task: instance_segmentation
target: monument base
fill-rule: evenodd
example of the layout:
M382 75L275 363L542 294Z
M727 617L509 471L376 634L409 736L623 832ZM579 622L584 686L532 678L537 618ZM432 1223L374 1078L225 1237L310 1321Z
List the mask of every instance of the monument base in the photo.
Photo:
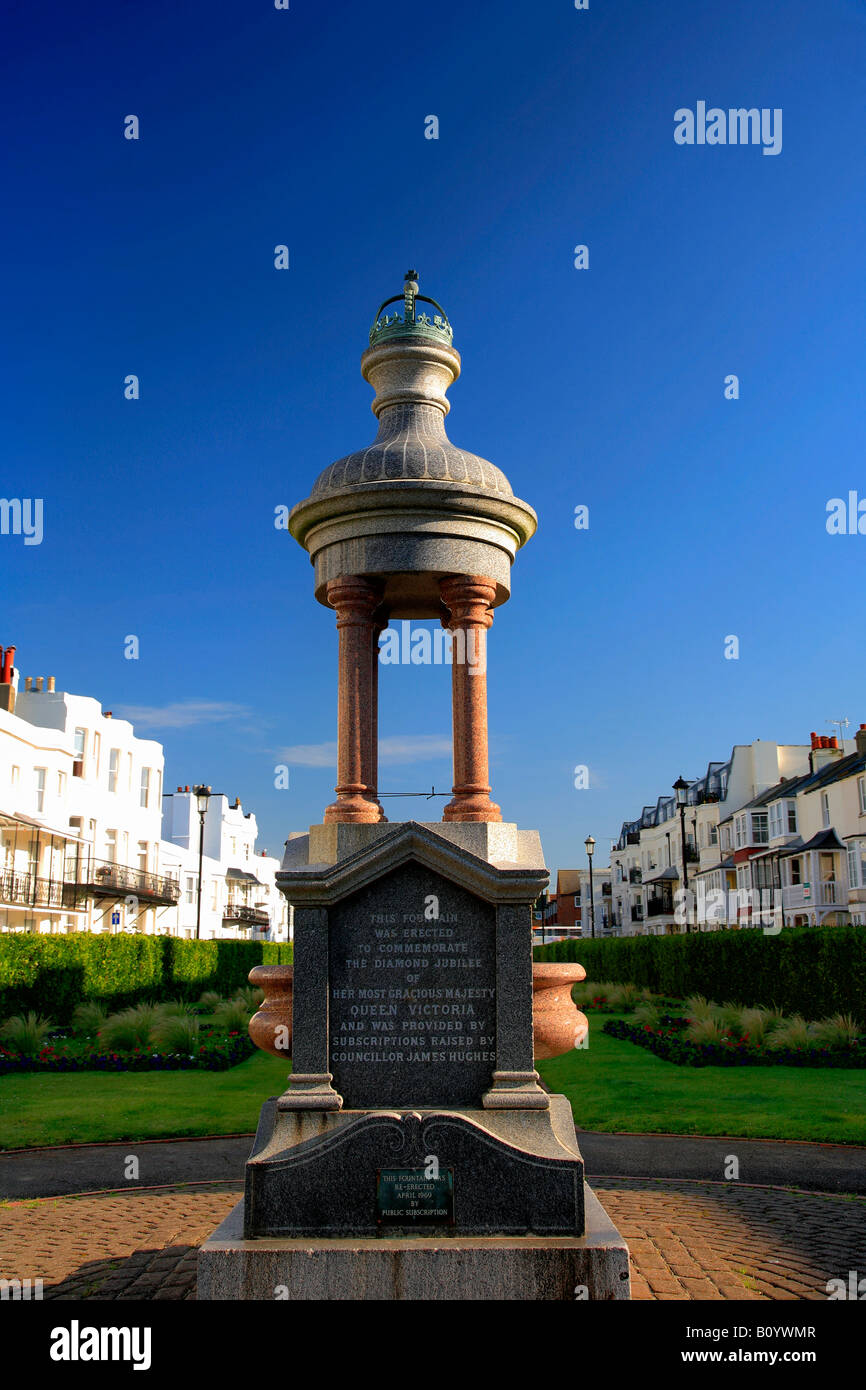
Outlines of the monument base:
M544 1237L573 1236L583 1232L584 1165L577 1145L571 1107L564 1097L539 1094L547 1109L441 1109L410 1111L280 1111L277 1098L264 1103L253 1149L246 1166L245 1238L381 1238L387 1235L415 1235L418 1221L380 1210L388 1204L379 1188L382 1179L405 1172L423 1185L425 1203L446 1201L448 1210L428 1222L427 1236L443 1235L442 1226L454 1225L462 1236L535 1234ZM423 1180L427 1163L434 1157L449 1190L446 1198Z
M590 1301L630 1299L628 1247L589 1187L585 1187L585 1233L582 1237L498 1236L477 1237L412 1235L365 1238L310 1239L305 1237L244 1239L244 1204L241 1200L200 1249L198 1257L198 1299L214 1301L255 1300L517 1300Z

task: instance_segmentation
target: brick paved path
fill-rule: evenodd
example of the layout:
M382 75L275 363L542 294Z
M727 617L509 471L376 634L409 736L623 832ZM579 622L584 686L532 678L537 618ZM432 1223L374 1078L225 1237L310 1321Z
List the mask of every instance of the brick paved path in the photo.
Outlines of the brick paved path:
M866 1198L807 1194L726 1184L609 1178L597 1180L591 1185L629 1245L632 1264L632 1296L636 1299L719 1299L826 1300L828 1278L841 1277L847 1281L848 1270L866 1268Z
M630 1246L635 1299L826 1299L826 1280L866 1268L866 1200L706 1183L609 1178L596 1180L593 1187ZM43 1278L46 1299L181 1299L194 1297L196 1248L236 1203L243 1185L235 1182L194 1188L144 1189L92 1197L62 1197L0 1206L0 1277Z

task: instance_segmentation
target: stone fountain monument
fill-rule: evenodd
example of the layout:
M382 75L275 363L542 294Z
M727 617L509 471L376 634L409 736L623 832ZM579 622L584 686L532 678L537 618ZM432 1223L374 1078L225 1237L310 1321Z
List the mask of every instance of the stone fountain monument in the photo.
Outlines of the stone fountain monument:
M626 1246L587 1186L569 1102L543 1089L533 1063L531 907L549 879L538 834L504 819L489 793L485 643L495 610L509 598L512 561L536 528L536 515L493 464L452 444L445 431L448 389L461 372L448 317L408 272L402 294L384 302L376 316L360 369L375 391L376 440L328 467L290 517L290 532L311 556L318 602L335 611L339 640L337 797L306 836L290 839L277 884L294 907L293 1068L284 1094L265 1102L246 1172L245 1198L199 1252L199 1297L318 1299L618 1299L630 1296ZM451 650L454 782L441 822L387 822L378 795L378 641L391 618L441 620Z

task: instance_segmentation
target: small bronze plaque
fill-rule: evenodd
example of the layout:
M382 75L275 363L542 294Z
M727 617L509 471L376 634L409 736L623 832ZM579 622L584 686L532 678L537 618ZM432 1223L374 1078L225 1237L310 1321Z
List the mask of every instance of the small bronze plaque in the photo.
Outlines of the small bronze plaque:
M427 1177L425 1168L412 1169L380 1169L377 1176L377 1222L381 1225L453 1224L453 1169L440 1170L436 1177Z

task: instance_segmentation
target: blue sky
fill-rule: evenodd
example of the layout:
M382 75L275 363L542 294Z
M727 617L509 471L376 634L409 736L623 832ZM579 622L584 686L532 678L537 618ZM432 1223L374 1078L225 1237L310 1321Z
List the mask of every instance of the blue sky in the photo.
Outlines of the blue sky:
M603 847L642 805L754 737L800 743L838 714L866 721L862 585L866 536L828 536L827 500L866 488L863 446L864 168L862 74L866 60L866 6L858 0L645 4L497 4L292 3L150 3L17 8L3 52L3 496L45 499L43 544L0 535L1 643L16 643L22 674L55 674L59 686L138 713L138 731L165 743L167 785L205 780L256 811L269 850L320 817L335 782L328 765L292 765L289 790L273 788L281 750L332 743L337 719L335 620L314 601L308 557L273 521L274 508L303 498L324 466L374 437L370 391L357 366L374 312L411 266L449 313L464 366L447 423L451 439L498 464L539 515L539 532L515 562L512 600L497 612L489 643L492 792L508 819L539 828L551 868L581 863L587 832ZM409 667L381 671L381 738L394 739L379 782L384 791L450 787L448 670ZM753 146L676 146L673 112L697 104L783 109L783 150L772 157ZM442 802L389 802L389 815L425 818ZM292 268L275 271L273 247L288 244ZM574 270L573 246L589 245L590 270ZM140 376L141 399L124 400L126 374ZM575 505L590 506L589 530L573 528ZM740 637L740 660L723 659L726 635ZM142 123L138 142L122 138L128 113ZM128 633L140 637L140 660L123 659ZM575 765L589 765L590 788L574 790ZM426 115L439 115L439 141L423 138ZM727 374L739 376L740 399L724 399Z

